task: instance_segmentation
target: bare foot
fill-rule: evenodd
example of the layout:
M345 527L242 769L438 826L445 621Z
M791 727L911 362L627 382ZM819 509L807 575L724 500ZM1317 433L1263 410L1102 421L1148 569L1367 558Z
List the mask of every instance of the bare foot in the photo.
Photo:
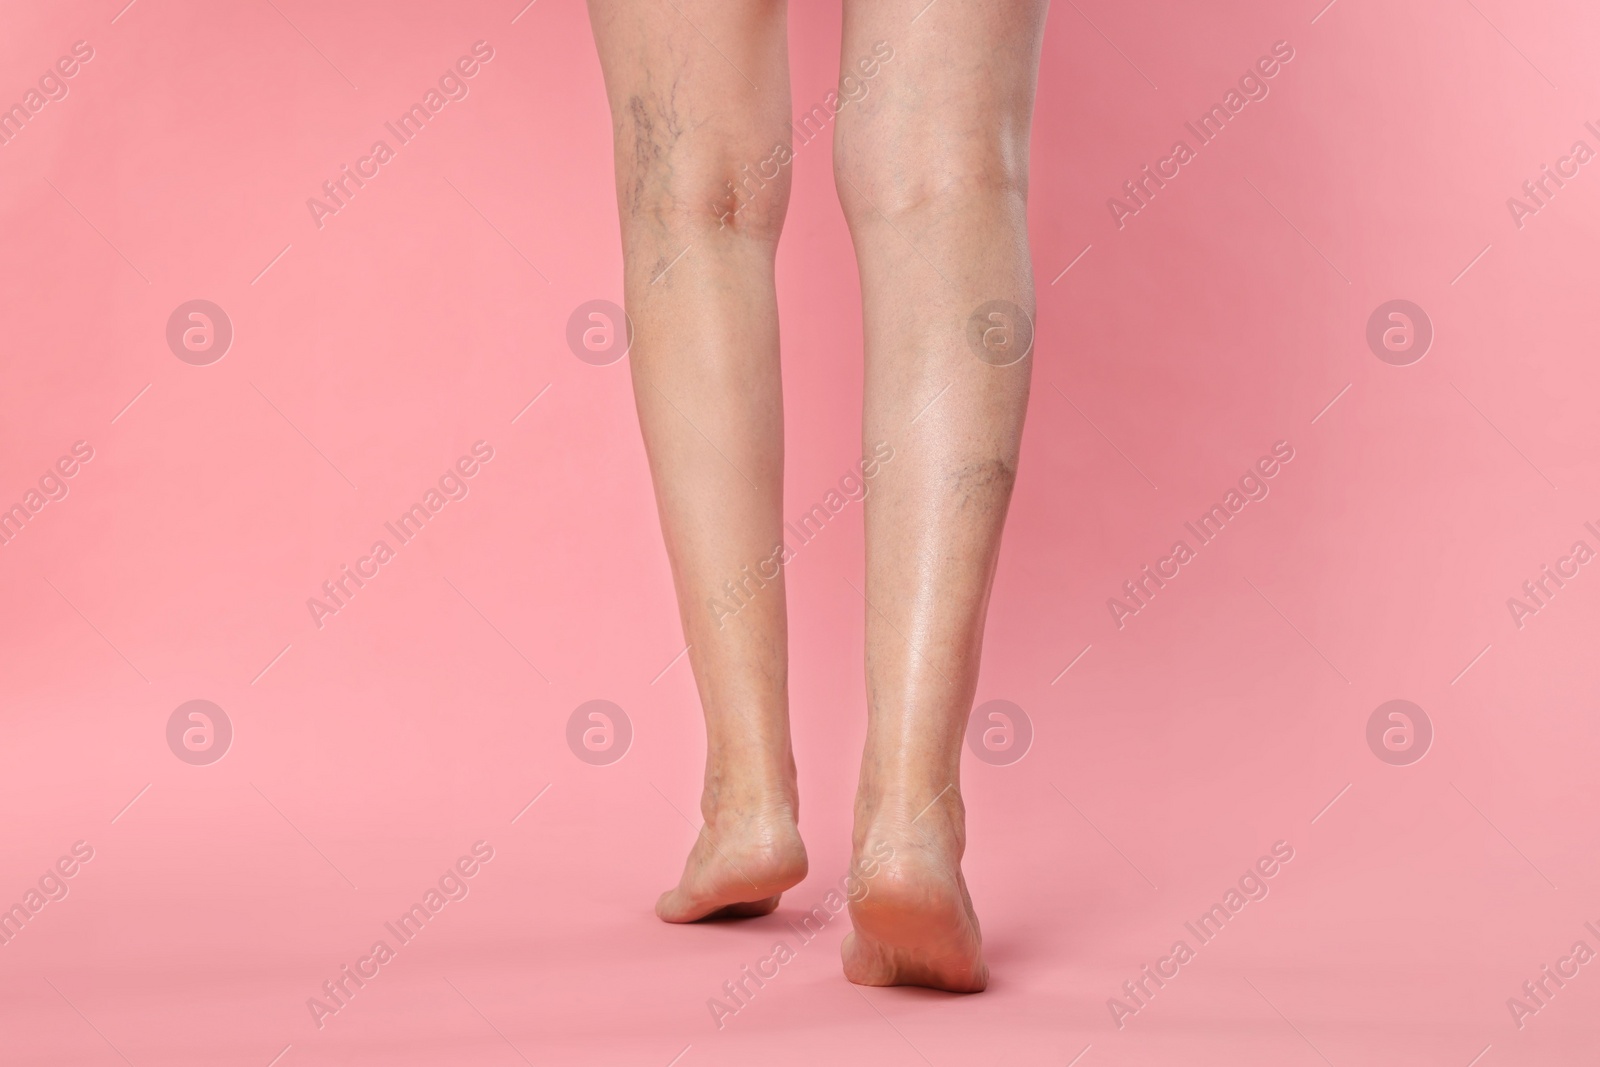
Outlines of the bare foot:
M786 802L750 808L736 805L718 812L707 812L706 824L689 855L678 886L660 895L655 912L664 922L685 923L710 918L752 917L768 914L777 907L781 892L801 882L808 870L807 855L791 808Z
M988 968L982 957L980 928L959 866L964 847L964 811L958 793L952 788L919 815L907 810L866 812L858 808L853 865L866 887L863 895L849 904L854 930L846 936L841 948L845 976L853 983L872 986L911 985L964 993L980 992L987 986Z

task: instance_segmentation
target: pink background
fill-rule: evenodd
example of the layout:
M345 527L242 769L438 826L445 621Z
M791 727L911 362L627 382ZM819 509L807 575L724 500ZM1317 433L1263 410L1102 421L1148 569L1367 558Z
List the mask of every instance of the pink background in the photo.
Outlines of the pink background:
M0 1062L45 1065L746 1064L1578 1064L1596 1048L1600 963L1587 966L1519 1030L1505 1002L1600 924L1595 761L1600 568L1589 565L1519 630L1505 602L1600 522L1594 284L1600 174L1591 163L1519 230L1505 202L1600 122L1600 15L1578 0L1357 0L1144 5L1059 2L1047 26L1034 136L1031 225L1040 303L1033 406L991 617L979 698L1016 701L1036 731L1031 751L1006 767L967 757L968 871L995 977L981 997L849 987L838 973L841 916L719 1031L705 1004L843 876L863 714L860 508L845 513L789 567L794 727L813 873L771 918L671 928L649 913L694 838L702 736L623 361L591 367L566 348L566 319L582 301L621 298L608 117L584 9L577 2L323 5L305 1L12 3L0 39L0 103L19 98L78 39L95 55L0 153L6 357L0 367L0 504L10 506L80 439L95 455L0 553L3 601L0 902L18 901L79 840L95 855L0 953ZM779 271L789 435L786 512L815 503L857 457L861 354L855 269L823 142L800 152ZM1279 439L1296 451L1270 488L1120 631L1105 604ZM1120 230L1105 203L1281 39L1296 55L1214 143ZM480 38L495 58L320 231L304 204ZM469 487L320 630L305 604L480 439L495 451ZM479 839L495 857L321 1030L305 1003ZM1106 1005L1280 839L1296 857L1121 1030ZM796 110L821 101L838 73L838 5L790 12ZM167 316L195 297L224 307L236 336L221 362L191 367L166 347ZM571 710L596 697L625 708L635 737L620 763L581 763L563 739ZM1436 336L1421 362L1392 367L1366 347L1368 315L1397 297L1424 307ZM1421 762L1391 767L1365 741L1372 709L1399 697L1423 707L1437 734ZM193 698L222 706L236 733L222 761L193 767L166 746L168 716ZM942 0L893 45L960 29L963 0Z

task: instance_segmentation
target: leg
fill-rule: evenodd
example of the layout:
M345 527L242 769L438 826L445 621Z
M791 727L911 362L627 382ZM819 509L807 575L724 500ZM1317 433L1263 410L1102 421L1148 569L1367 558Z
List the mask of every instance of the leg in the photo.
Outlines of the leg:
M943 0L912 21L928 0L845 0L844 64L852 68L882 40L894 50L863 98L841 110L835 132L836 183L855 244L862 286L866 340L865 442L886 440L896 449L866 502L868 731L855 810L854 853L870 876L864 896L851 904L854 930L842 946L846 976L859 984L915 984L966 992L982 990L988 981L978 925L959 866L964 847L964 811L959 789L960 751L977 681L983 627L1018 456L1032 360L989 350L981 359L969 341L969 319L988 301L1004 301L1033 316L1034 299L1026 230L1028 141L1035 77L1047 0L990 0L977 6ZM1031 327L1003 314L984 320L1031 339Z
M705 824L677 887L661 896L656 914L670 922L771 912L781 892L805 877L807 856L798 833L795 770L789 739L786 682L786 609L782 573L765 564L781 540L782 432L774 258L789 193L787 168L762 165L789 143L785 8L780 0L592 0L589 7L613 116L626 304L636 330L630 358L636 401L690 659L705 717L708 751L701 808Z

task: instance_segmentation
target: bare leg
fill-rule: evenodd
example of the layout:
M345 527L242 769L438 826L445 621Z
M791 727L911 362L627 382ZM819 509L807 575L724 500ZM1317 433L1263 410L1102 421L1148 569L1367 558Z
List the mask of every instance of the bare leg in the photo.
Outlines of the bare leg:
M782 427L774 257L788 198L788 167L749 179L790 137L784 3L777 0L592 0L589 7L612 112L627 305L636 330L630 358L636 400L687 643L706 723L708 751L701 807L705 825L676 888L661 895L656 911L667 922L771 912L781 892L803 879L808 865L797 827L798 802L788 724L785 596L782 575L763 579L758 573L781 541Z
M1046 0L989 0L981 5L938 3L912 22L928 0L845 0L844 64L851 69L882 40L894 53L869 83L869 95L841 110L835 134L835 176L856 249L863 293L867 361L864 440L886 440L896 449L866 502L868 731L855 810L854 853L866 870L887 853L851 910L855 929L842 946L846 976L862 985L914 984L972 993L987 984L979 928L959 865L964 848L964 810L959 789L960 752L978 676L983 626L1016 467L1033 359L998 346L981 359L969 342L969 317L989 301L1005 301L1033 317L1034 297L1026 231L1028 136ZM1002 311L993 342L1024 344L1032 326Z

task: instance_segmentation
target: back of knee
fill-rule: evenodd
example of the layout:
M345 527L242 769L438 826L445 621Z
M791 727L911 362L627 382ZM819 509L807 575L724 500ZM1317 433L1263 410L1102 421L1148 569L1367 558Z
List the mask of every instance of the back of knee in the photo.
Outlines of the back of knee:
M1010 205L1025 206L1027 194L1026 148L1009 147L1000 137L985 136L962 144L919 144L871 143L855 137L839 138L834 160L835 182L843 211L851 225L880 214L895 219L969 209L983 210Z
M708 217L719 232L776 242L780 234L790 196L792 151L787 144L777 144L759 159L736 163L724 162L721 171L712 171L704 189Z
M617 116L616 147L619 206L624 230L638 234L649 231L690 238L710 231L775 241L781 230L790 192L790 147L766 131L771 124L754 120L716 128L707 123L697 127L656 103L635 98L625 114Z

